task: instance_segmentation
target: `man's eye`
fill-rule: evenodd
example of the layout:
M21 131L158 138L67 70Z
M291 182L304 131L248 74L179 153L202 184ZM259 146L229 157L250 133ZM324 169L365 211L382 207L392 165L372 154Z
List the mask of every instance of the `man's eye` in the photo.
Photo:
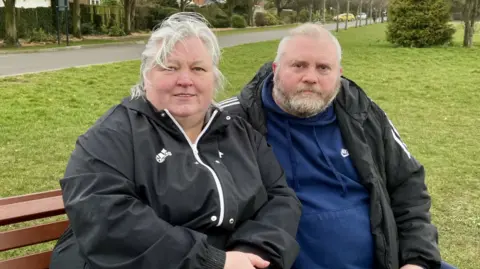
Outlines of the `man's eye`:
M205 69L200 67L194 67L193 70L196 71L205 71Z

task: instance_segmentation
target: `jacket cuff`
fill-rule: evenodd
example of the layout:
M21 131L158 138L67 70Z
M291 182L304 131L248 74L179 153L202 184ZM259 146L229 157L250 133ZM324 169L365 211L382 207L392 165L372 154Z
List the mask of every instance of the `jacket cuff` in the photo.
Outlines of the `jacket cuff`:
M267 269L274 268L283 268L273 263L273 262L269 257L268 253L258 248L248 245L241 244L243 245L238 245L236 246L231 250L236 251L237 251L245 253L249 253L254 254L260 257L265 260L270 262L270 266L266 268L269 268Z
M410 264L419 266L425 269L440 269L440 265L439 263L437 267L437 264L430 264L423 260L418 258L416 259L411 259L406 261L405 264Z
M226 259L226 252L222 250L216 248L210 245L207 247L207 251L204 264L205 264L204 268L215 269L223 269L225 265Z

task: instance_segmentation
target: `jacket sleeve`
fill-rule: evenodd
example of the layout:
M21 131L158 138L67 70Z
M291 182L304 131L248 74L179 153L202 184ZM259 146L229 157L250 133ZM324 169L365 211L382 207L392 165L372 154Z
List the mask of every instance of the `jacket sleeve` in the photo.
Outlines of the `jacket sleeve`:
M301 205L293 190L289 188L286 182L285 175L272 150L262 135L255 131L257 147L257 159L263 182L267 191L268 197L268 202L257 211L254 218L243 223L233 234L229 242L229 246L233 244L233 249L235 250L257 254L264 259L270 262L270 268L279 269L283 268L288 269L292 266L299 252L299 248L295 238L301 213Z
M424 168L412 155L405 144L400 138L399 134L384 112L382 112L384 127L385 162L386 166L387 186L390 197L391 207L397 224L399 243L399 251L400 265L411 264L415 264L429 269L440 268L441 259L438 247L438 235L436 227L431 222L430 210L431 204L431 199L425 181L425 173Z
M134 176L133 150L131 138L128 133L110 129L93 127L86 134L79 137L66 169L65 177L60 181L66 212L82 256L92 269L125 269L129 268L148 269L156 269L181 268L185 269L208 268L223 269L225 261L225 252L208 245L205 235L183 227L173 226L159 218L151 207L142 200L137 191L133 180Z

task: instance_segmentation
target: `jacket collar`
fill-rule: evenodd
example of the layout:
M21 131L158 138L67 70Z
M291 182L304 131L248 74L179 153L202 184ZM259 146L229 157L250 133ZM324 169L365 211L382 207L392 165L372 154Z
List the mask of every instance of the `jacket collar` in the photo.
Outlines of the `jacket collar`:
M127 97L122 100L121 105L132 111L136 114L140 114L145 116L152 120L168 131L177 134L181 134L181 130L179 130L172 118L168 116L167 111L163 109L158 111L146 98L142 97L132 99L131 97ZM214 113L216 116L209 128L208 133L210 133L213 131L223 131L227 127L230 122L227 112L221 111L217 106L212 104L206 116L205 125L209 120Z

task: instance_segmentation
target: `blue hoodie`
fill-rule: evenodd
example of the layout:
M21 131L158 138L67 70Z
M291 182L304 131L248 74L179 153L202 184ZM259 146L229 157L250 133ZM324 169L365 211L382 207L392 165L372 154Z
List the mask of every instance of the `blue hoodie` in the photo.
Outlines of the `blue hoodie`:
M297 239L301 248L300 253L292 269L373 269L374 245L370 230L369 197L368 191L360 184L358 176L349 156L348 150L344 147L333 106L329 106L324 112L309 118L299 118L286 113L274 101L272 95L272 74L267 80L262 90L262 97L267 117L267 140L285 171L289 186L293 188L303 205L303 211L297 235Z

